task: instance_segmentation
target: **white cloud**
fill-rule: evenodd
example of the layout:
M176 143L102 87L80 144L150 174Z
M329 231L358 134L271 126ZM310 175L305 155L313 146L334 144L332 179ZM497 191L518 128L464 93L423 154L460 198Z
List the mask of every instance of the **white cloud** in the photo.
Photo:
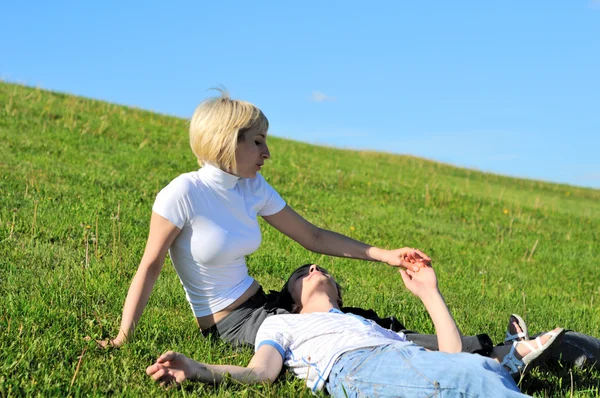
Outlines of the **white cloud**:
M326 101L331 102L335 101L335 97L331 96L329 96L319 91L313 91L311 96L310 99L312 102L324 102Z

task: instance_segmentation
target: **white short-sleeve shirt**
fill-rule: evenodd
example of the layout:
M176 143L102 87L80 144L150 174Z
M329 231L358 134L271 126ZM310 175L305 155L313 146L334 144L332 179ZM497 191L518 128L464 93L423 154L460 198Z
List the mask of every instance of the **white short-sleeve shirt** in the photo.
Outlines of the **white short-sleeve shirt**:
M322 389L336 361L342 354L354 350L369 347L375 347L396 342L403 342L410 345L403 333L397 333L381 327L375 322L353 314L345 314L336 308L328 312L300 314L282 314L269 317L263 322L258 331L255 343L255 351L265 344L276 348L282 357L285 366L299 378L306 379L306 384L313 392Z
M270 186L260 174L253 178L240 178L225 172L207 163L199 171L183 174L176 178L157 195L153 211L170 221L181 230L169 250L172 261L186 293L186 297L196 317L205 316L222 310L243 294L253 282L253 278L248 275L245 257L257 250L261 242L261 233L256 215L265 216L272 215L282 210L286 204L279 194Z

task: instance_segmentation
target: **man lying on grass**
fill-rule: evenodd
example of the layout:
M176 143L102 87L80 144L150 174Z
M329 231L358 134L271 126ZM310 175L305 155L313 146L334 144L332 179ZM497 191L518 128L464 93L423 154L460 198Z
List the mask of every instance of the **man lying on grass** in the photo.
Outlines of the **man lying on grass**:
M506 347L504 352L496 352L495 359L460 352L461 344L460 334L439 290L434 270L428 266L417 273L401 270L401 276L406 287L422 301L430 315L435 326L440 352L428 351L406 340L403 334L397 334L359 316L342 313L339 309L341 303L338 286L333 277L315 264L293 273L286 285L294 304L294 314L275 315L266 319L258 331L255 354L247 367L202 364L179 353L166 352L155 363L147 368L147 374L157 381L165 384L180 383L187 379L217 384L226 376L245 383L274 382L284 366L298 377L306 380L307 386L314 391L326 388L332 396L414 396L421 393L434 394L443 392L447 395L498 396L523 396L512 378L502 364L509 366L533 361L551 346L559 341L564 330L557 329L542 336L537 347L518 345L516 350Z

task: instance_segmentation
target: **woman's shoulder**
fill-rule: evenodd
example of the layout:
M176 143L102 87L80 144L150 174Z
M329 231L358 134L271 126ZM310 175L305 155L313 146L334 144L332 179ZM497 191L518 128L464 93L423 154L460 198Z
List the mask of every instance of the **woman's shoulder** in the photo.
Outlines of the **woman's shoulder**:
M185 173L179 175L169 182L163 189L163 191L175 191L181 193L188 193L198 188L201 184L196 171Z

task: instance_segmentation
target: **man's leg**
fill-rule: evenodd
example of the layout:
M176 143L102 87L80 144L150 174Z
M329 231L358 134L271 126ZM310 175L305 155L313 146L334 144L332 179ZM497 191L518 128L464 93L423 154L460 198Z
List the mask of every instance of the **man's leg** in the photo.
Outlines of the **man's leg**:
M510 376L497 362L485 357L463 353L454 354L426 351L417 345L400 342L383 346L352 351L343 355L335 364L328 379L326 386L332 396L339 397L375 396L380 397L415 396L452 396L457 395L495 397L522 397L515 383Z
M487 334L480 334L475 336L461 336L462 344L462 352L469 353L473 353L489 357L493 349L493 343ZM403 332L408 340L416 344L429 350L436 351L439 349L437 335L420 334L412 331L403 331Z
M589 335L567 330L561 342L558 346L552 348L550 359L559 360L564 364L582 368L587 367L594 367L600 370L600 339L594 337ZM508 332L512 334L523 332L518 323L511 319ZM532 337L533 338L540 336L542 332Z
M567 331L564 336L560 345L553 349L550 358L564 362L576 367L594 367L600 371L600 339L584 334L571 331Z

